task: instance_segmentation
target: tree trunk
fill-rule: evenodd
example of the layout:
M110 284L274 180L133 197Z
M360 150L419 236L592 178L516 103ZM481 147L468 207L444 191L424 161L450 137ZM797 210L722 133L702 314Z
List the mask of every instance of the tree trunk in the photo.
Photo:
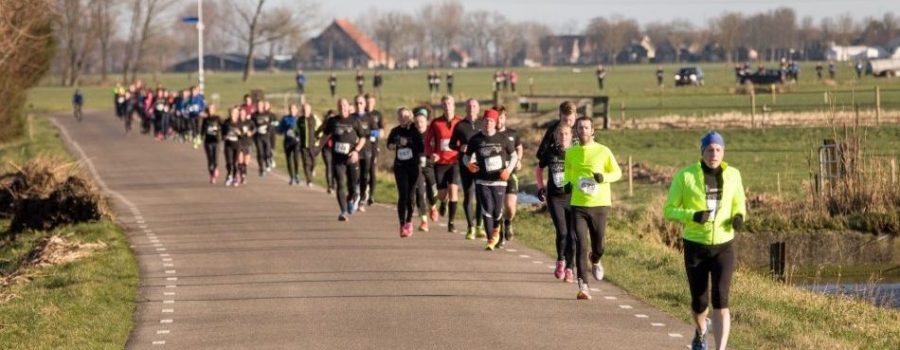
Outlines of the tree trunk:
M258 21L263 6L266 0L259 0L255 12L249 25L248 39L247 41L248 47L242 81L246 82L251 74L253 73L253 54L255 49Z
M138 69L142 68L141 65L143 58L146 40L149 35L150 22L152 21L158 0L149 0L146 15L144 19L139 39L137 45L136 60L132 66L131 71L131 80L136 80Z

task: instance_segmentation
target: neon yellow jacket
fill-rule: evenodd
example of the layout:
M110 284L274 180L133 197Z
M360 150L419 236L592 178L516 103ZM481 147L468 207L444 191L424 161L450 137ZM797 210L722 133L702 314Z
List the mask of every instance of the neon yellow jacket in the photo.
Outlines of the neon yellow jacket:
M566 150L564 168L564 182L571 184L572 189L571 206L589 207L611 206L611 196L610 183L618 181L622 176L622 172L609 148L598 143L594 143L585 146L576 144ZM597 184L594 180L593 173L602 173L604 182Z
M673 178L664 207L664 215L666 219L680 222L685 225L683 233L684 239L706 245L716 245L731 241L734 237L734 231L731 224L733 216L740 214L747 218L745 195L739 170L722 162L723 174L722 197L713 221L700 224L693 221L694 212L708 210L707 206L704 176L700 161L679 171Z

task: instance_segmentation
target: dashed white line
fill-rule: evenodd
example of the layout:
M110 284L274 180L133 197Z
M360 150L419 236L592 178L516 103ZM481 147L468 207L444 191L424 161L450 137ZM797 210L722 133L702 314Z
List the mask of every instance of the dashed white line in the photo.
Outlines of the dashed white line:
M601 291L597 288L590 288L591 291L597 292Z
M162 313L174 313L174 309L162 309Z
M163 253L158 255L161 257L167 257L171 256L167 253Z
M513 253L518 251L515 249L507 249L507 251Z
M159 247L161 248L156 248L156 251L166 251L167 249L163 247Z
M166 262L170 262L173 260L170 258L162 258L162 261Z
M544 262L540 261L534 260L536 261L531 261L535 264L541 264Z
M647 318L650 316L643 314L635 314L635 317L638 318Z
M140 227L139 228L143 229L147 229L149 227L146 225L142 224L138 226Z
M165 288L176 288L176 285L166 285Z
M152 345L165 345L166 342L164 341L154 341L153 340Z
M609 300L616 300L617 298L613 296L604 296L604 299Z
M668 337L669 336L673 338L683 338L683 336L679 333L668 333Z
M173 304L176 302L173 300L163 300L163 304Z
M160 322L162 324L169 324L173 323L173 319L161 319Z
M163 266L166 267L174 267L174 264L168 263L164 263Z
M176 272L176 270L166 270L165 273L168 274L175 274Z
M166 280L169 281L177 281L178 278L176 277L167 277Z
M522 254L517 256L521 257L519 258L531 258L529 257L531 256Z
M162 247L162 244L157 241L156 243L153 243L153 246L156 247Z
M156 334L160 335L163 334L170 334L170 330L157 330Z
M163 294L166 296L173 296L177 293L173 292L164 292Z
M651 326L656 327L663 327L666 325L663 323L651 323Z
M620 308L625 309L632 309L632 306L624 304L623 305L619 305Z

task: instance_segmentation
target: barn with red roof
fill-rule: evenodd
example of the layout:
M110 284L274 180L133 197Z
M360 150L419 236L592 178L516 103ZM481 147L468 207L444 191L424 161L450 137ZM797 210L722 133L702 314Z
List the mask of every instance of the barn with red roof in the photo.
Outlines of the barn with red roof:
M336 19L317 36L309 41L306 45L305 51L309 54L306 64L310 68L333 69L371 68L394 68L394 59L390 57L365 33L346 19Z

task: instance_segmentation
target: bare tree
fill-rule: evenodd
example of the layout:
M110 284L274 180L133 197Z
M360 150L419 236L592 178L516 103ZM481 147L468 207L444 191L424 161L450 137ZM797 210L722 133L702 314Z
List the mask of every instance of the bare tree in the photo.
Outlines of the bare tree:
M638 39L640 32L639 26L635 20L631 19L626 19L619 15L615 15L610 18L597 17L591 20L585 33L600 46L610 57L613 63L616 64L618 54L633 40Z
M99 50L101 81L104 85L108 79L110 52L110 43L112 35L116 28L115 14L116 10L113 0L93 0L94 4L91 12L96 31L97 38L99 45Z
M294 35L302 36L311 29L314 22L296 20L295 13L311 14L317 11L316 6L306 2L300 2L296 4L297 8L279 7L268 10L264 10L267 0L231 0L229 3L233 14L237 16L236 21L240 21L243 26L229 26L232 35L245 45L246 53L246 60L242 80L246 81L253 72L254 54L256 47Z
M80 76L84 69L87 55L93 50L94 41L91 37L96 34L89 8L94 6L93 1L89 2L82 0L56 0L57 25L61 29L57 31L62 50L63 73L61 76L62 84L68 86L75 85L79 82Z
M374 16L373 31L375 40L381 43L387 56L379 59L384 59L386 63L389 58L394 56L394 50L398 44L404 40L408 35L407 29L413 21L412 17L407 14L396 12L388 12L383 14Z
M484 64L488 62L489 54L489 48L493 38L491 34L492 26L491 18L497 16L497 14L482 10L477 10L467 14L464 23L465 36L471 41L471 47L475 49L471 51L473 54L477 52L478 62Z
M132 4L131 22L128 41L126 43L125 61L123 63L123 81L131 81L135 79L138 71L142 66L142 62L147 41L154 35L150 24L155 22L160 14L176 1L174 0L134 0Z
M733 62L734 53L739 47L742 36L744 21L743 17L740 13L732 12L722 13L718 18L711 21L710 30L712 34L725 53L725 60L730 63Z

